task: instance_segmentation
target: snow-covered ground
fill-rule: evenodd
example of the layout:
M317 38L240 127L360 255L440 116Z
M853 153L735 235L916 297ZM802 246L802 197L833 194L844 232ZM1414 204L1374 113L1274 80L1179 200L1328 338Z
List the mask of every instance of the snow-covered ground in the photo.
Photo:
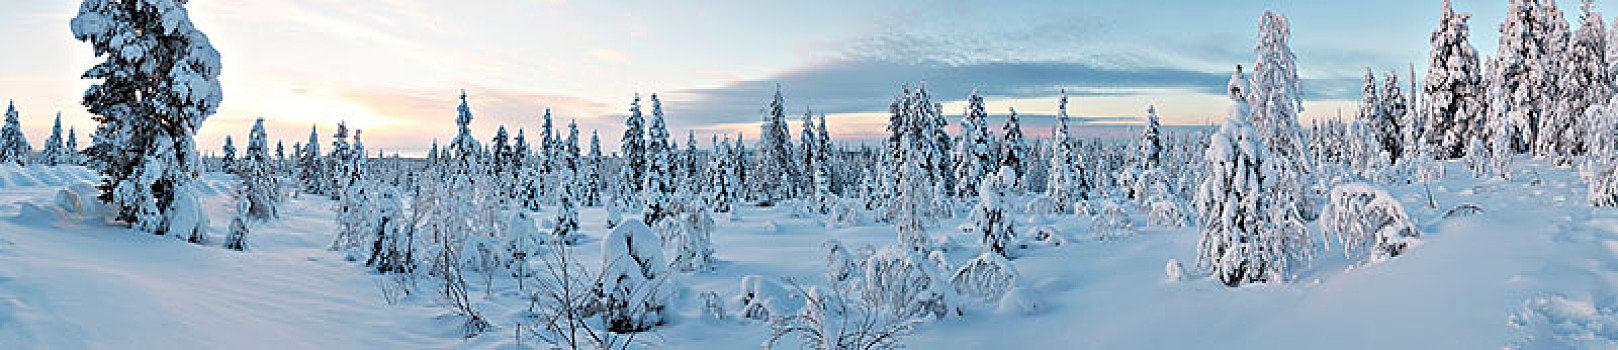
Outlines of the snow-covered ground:
M1014 263L1040 308L1031 315L998 312L987 306L967 307L966 315L925 323L903 342L911 348L1502 348L1618 348L1618 209L1590 207L1585 200L1585 185L1574 170L1521 160L1515 181L1472 179L1460 164L1449 164L1448 176L1431 187L1440 207L1429 209L1420 184L1388 187L1420 223L1422 242L1405 256L1354 267L1336 250L1318 250L1315 264L1296 281L1229 288L1207 277L1171 282L1163 272L1169 258L1193 265L1198 237L1196 229L1139 228L1133 235L1102 241L1090 239L1090 219L1078 216L1033 225L1019 217L1020 226L1051 225L1063 233L1068 244L1025 251ZM387 279L327 249L335 232L331 200L306 195L288 202L280 220L257 228L249 239L251 251L237 252L217 247L232 211L228 177L211 173L203 182L216 242L200 246L132 231L61 208L59 191L95 178L83 168L16 167L0 166L0 305L0 349L141 348L509 348L516 345L514 326L528 302L511 280L496 280L488 287L480 276L470 276L475 301L496 329L464 340L455 321L424 292L390 305L380 292ZM677 275L672 320L642 339L665 348L755 348L770 335L765 325L737 316L718 321L704 315L701 292L713 291L729 301L745 275L820 280L825 270L821 243L833 237L851 246L889 244L897 236L892 226L876 225L829 229L817 218L794 218L789 208L744 207L734 223L722 220L712 236L719 261L714 272ZM589 207L580 213L585 242L572 248L583 261L599 261L599 238L606 233L604 211ZM958 243L948 258L958 266L982 250L975 238L955 230L958 219L933 225L930 232ZM1481 214L1443 219L1444 212L1466 202L1484 209Z

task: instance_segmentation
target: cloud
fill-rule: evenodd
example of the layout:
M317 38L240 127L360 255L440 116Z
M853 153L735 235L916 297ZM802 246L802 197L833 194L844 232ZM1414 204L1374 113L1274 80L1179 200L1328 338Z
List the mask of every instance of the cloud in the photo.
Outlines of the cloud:
M619 51L607 48L593 48L588 51L589 55L599 60L617 64L629 64L629 59L627 55Z
M947 103L963 101L974 88L988 99L1053 98L1061 88L1067 88L1069 95L1077 97L1138 96L1170 92L1184 94L1223 95L1229 72L1208 72L1169 68L1106 68L1084 63L1046 61L1034 62L1003 61L953 65L942 63L860 60L856 61L831 61L786 71L763 79L734 81L718 87L680 90L665 94L665 108L672 111L670 125L699 125L757 121L777 85L783 89L790 111L801 113L806 107L827 114L884 112L901 84L924 82L936 102ZM1307 99L1357 99L1358 79L1307 79L1303 83ZM1094 116L1083 119L1096 122L1134 120L1121 116ZM1039 119L1050 114L1026 113L1026 118ZM945 111L953 116L956 111Z

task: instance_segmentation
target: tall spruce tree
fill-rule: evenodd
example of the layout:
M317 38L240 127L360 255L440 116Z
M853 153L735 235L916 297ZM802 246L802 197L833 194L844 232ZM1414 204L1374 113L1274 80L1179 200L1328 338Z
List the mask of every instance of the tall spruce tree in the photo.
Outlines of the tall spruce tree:
M192 24L183 1L149 0L106 1L85 0L70 25L75 39L90 43L96 55L105 60L86 72L82 78L100 80L86 91L82 101L99 123L91 153L104 176L100 198L117 212L116 218L139 230L184 238L195 243L203 240L208 220L193 188L199 159L193 137L197 128L216 111L223 94L217 77L221 70L220 57L206 36Z
M1423 86L1423 110L1426 130L1422 139L1425 143L1434 145L1438 158L1453 159L1465 155L1466 149L1473 139L1481 138L1486 114L1485 99L1478 56L1476 51L1469 42L1469 25L1470 14L1453 12L1449 1L1445 0L1438 28L1432 33L1430 41L1432 47L1429 56L1429 64Z

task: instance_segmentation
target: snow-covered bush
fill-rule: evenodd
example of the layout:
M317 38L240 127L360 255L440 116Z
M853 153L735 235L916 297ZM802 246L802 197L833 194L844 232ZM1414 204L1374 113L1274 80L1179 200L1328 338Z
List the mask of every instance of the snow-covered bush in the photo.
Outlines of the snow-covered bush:
M1168 281L1173 282L1183 281L1187 279L1187 277L1184 266L1176 259L1169 259L1165 266L1165 271Z
M664 228L666 242L669 246L672 256L669 262L672 269L682 272L699 272L712 270L714 262L714 250L710 235L714 228L714 221L705 210L682 210L677 214L660 222L659 226Z
M858 201L854 199L842 198L837 201L835 205L831 206L828 215L825 220L826 227L830 228L851 227L862 225L861 214L863 209Z
M1151 226L1175 228L1183 227L1191 223L1190 217L1185 208L1178 200L1163 196L1159 196L1150 202L1147 220L1147 225Z
M1133 233L1134 223L1124 206L1113 200L1103 200L1100 208L1093 218L1091 225L1095 240L1104 241L1114 237L1126 236Z
M954 301L955 294L946 277L916 251L895 246L886 246L865 260L860 286L863 300L870 303L873 308L909 317L929 317L940 318L959 314Z
M776 280L757 275L747 275L742 278L738 294L735 298L736 303L742 305L738 316L745 318L768 321L777 318L786 317L793 314L803 307L803 301Z
M893 313L878 307L842 285L826 289L814 287L805 288L789 280L794 298L802 300L803 305L797 312L772 319L770 323L772 335L761 347L768 349L782 347L788 336L796 336L799 348L814 349L900 349L903 337L910 334L915 326L925 320L906 315Z
M1420 233L1397 199L1385 191L1370 185L1361 183L1351 183L1337 186L1330 193L1327 204L1320 219L1321 227L1331 239L1342 245L1345 256L1352 258L1367 254L1372 261L1403 255L1419 239Z
M1009 289L1016 287L1019 283L1017 271L1010 261L999 255L986 252L967 262L954 272L950 279L950 283L958 294L964 297L972 298L991 305L997 303Z
M246 238L250 230L248 217L250 209L250 205L248 201L240 198L237 202L237 207L232 219L227 236L223 244L223 248L241 251L247 249Z
M1589 183L1588 198L1592 205L1608 207L1618 206L1618 161L1608 165L1596 174Z
M857 276L861 271L860 263L864 260L856 257L856 253L851 251L838 240L834 239L830 239L822 244L822 249L826 255L827 273L828 280L839 282L844 281Z
M606 274L600 286L602 317L612 332L635 332L644 331L663 322L662 313L670 294L664 285L667 281L668 267L664 257L661 239L639 219L629 218L622 222L602 239L602 265Z
M370 256L366 262L366 266L372 266L377 272L384 273L394 272L407 274L415 269L414 238L414 222L404 210L404 197L396 187L384 185L379 187L375 196L375 214Z

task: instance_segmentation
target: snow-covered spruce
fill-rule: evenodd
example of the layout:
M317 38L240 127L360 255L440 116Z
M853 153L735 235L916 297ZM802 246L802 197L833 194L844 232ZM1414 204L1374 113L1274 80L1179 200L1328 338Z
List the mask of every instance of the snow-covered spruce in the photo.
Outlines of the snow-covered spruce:
M279 205L284 199L280 177L276 172L273 161L268 154L266 133L264 129L264 118L258 118L250 132L248 145L236 171L242 182L244 187L241 199L249 203L248 217L259 220L279 218Z
M1073 203L1088 199L1089 190L1083 166L1084 161L1082 153L1076 151L1068 131L1067 95L1063 89L1059 102L1055 128L1051 144L1051 154L1048 177L1045 195L1054 201L1056 213L1069 213L1072 209ZM1155 159L1147 159L1142 162L1155 162ZM1143 146L1142 150L1148 150L1152 146ZM1149 124L1149 130L1156 126ZM1150 121L1155 122L1155 114ZM1155 152L1148 155L1155 157Z
M1328 238L1341 245L1345 256L1352 258L1369 258L1372 262L1401 255L1414 245L1420 237L1420 232L1397 199L1383 190L1365 183L1349 183L1336 186L1328 195L1328 204L1322 212L1320 223Z
M1199 184L1194 201L1197 207L1201 237L1198 244L1197 268L1211 273L1226 285L1237 286L1246 283L1286 280L1307 264L1311 255L1307 236L1298 222L1276 221L1289 215L1275 215L1279 208L1271 196L1276 196L1262 177L1275 166L1268 164L1270 158L1247 119L1249 112L1242 90L1245 84L1238 69L1230 85L1234 105L1230 116L1210 138L1205 158L1207 168Z
M118 1L86 0L70 24L75 39L90 43L97 56L105 60L83 74L83 78L100 80L86 91L82 102L99 123L90 152L105 179L101 187L103 196L116 211L115 218L143 231L174 236L194 242L202 241L208 224L193 187L199 162L193 136L197 128L216 110L223 96L219 85L220 57L205 35L192 25L183 2L152 0Z
M962 225L963 232L977 233L987 250L1002 256L1010 256L1013 243L1017 236L1014 220L1011 216L1009 199L1015 191L1016 181L1014 171L1008 166L1004 166L991 176L984 178L983 183L977 186L980 192L978 203L971 211L967 222Z
M5 114L5 121L3 127L0 127L0 163L14 163L18 165L26 165L30 160L32 149L20 127L19 117L14 102L9 102Z
M61 123L61 113L57 113L53 123L52 132L45 142L40 155L40 162L45 165L52 166L71 163L71 151L63 143L63 139Z

